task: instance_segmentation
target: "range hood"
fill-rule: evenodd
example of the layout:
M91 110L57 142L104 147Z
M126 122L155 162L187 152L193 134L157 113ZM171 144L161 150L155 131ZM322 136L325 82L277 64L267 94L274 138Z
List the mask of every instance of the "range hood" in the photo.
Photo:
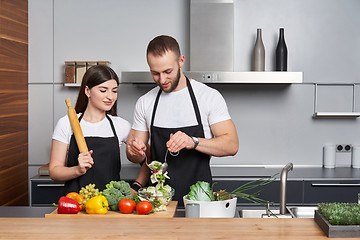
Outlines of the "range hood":
M301 83L303 78L302 72L234 72L234 0L190 0L190 71L184 71L184 74L189 77L205 83ZM121 83L154 83L150 73L148 72L121 72Z

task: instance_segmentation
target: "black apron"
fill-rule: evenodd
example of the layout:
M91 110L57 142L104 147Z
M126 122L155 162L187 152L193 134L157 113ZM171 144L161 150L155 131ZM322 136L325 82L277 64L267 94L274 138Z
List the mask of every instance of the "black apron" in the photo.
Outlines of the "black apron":
M190 186L199 181L206 181L212 183L212 179L210 167L210 156L193 149L182 149L178 156L167 155L168 168L167 169L170 179L166 179L166 184L168 184L175 189L175 195L173 200L178 201L179 206L183 206L183 196L189 193L190 189ZM166 143L169 139L171 133L175 133L180 130L190 136L205 138L203 127L199 110L196 99L191 86L190 82L186 76L186 80L188 89L196 116L198 125L176 128L167 128L157 127L153 125L156 111L159 100L162 90L160 89L157 95L154 105L152 116L150 129L151 133L151 144L150 148L151 152L151 160L154 161L164 162L165 153L167 148Z
M105 185L111 181L120 181L120 173L121 167L120 154L119 141L112 121L109 116L105 115L109 122L114 135L113 137L85 137L86 142L89 150L93 150L92 157L94 161L92 168L88 169L84 175L66 182L64 188L64 194L71 192L79 192L81 188L89 184L95 184L95 188L97 188L101 191L105 189ZM79 151L74 134L72 134L70 142L67 162L66 167L78 166L78 159ZM83 114L79 118L79 122L81 121Z

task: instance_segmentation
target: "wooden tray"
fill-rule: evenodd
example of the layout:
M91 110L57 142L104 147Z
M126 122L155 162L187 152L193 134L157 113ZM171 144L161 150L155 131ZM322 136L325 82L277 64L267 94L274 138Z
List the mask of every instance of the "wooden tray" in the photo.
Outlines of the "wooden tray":
M58 214L56 209L52 212L49 214L45 214L46 219L47 218L99 218L134 218L145 217L150 218L148 217L163 218L170 218L174 217L176 209L178 202L176 201L171 201L167 207L167 211L164 211L151 213L147 215L140 215L135 212L131 214L124 214L119 211L109 211L105 214L104 215L100 214L88 214L84 211L82 211L77 214Z
M325 218L325 217L316 210L314 219L315 221L327 236L329 238L355 238L360 237L360 225L347 225L349 226L341 225L331 225Z

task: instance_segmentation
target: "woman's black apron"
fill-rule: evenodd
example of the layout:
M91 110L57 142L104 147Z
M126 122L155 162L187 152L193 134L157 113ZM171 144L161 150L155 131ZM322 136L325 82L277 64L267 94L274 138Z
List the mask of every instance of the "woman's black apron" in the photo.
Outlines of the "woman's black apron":
M93 150L92 157L94 161L92 168L88 169L84 175L66 182L64 188L64 194L71 192L79 192L81 188L89 184L95 184L95 188L97 188L101 191L105 189L105 185L111 181L120 181L120 171L121 167L120 154L119 141L112 121L109 116L105 115L109 122L114 135L113 137L85 137L86 142L89 150ZM67 162L66 167L78 166L78 160L79 150L73 133L70 142ZM79 122L81 121L83 114L79 118Z
M189 193L190 189L190 186L199 181L206 181L212 183L212 179L210 167L210 156L193 149L182 149L178 156L167 155L168 168L167 169L170 179L166 179L166 184L168 184L175 189L175 195L173 199L181 206L183 206L183 196ZM156 110L162 90L160 89L157 95L154 105L152 116L150 129L151 133L151 160L154 161L164 162L165 153L167 148L166 143L169 139L171 133L176 133L177 131L181 131L185 133L189 136L204 138L205 137L202 123L199 108L189 80L186 76L186 80L188 89L196 116L198 125L176 128L165 128L153 126L154 122ZM187 116L178 116L182 118Z

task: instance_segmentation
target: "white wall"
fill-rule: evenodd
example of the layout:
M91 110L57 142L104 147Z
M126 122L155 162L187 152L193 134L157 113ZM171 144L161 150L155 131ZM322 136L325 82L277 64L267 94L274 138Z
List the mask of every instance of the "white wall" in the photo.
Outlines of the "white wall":
M263 28L263 39L266 51L266 71L274 70L274 54L280 26L285 28L285 38L289 53L289 71L304 71L304 84L280 85L266 84L210 85L220 90L226 100L240 138L240 149L235 157L213 158L212 164L243 165L283 165L290 161L297 165L307 165L320 166L322 162L322 147L328 143L341 143L360 144L359 127L359 119L313 119L314 105L314 83L359 83L360 43L360 18L357 13L360 9L360 2L356 0L320 0L316 1L290 0L235 0L234 6L235 16L235 50L234 67L235 71L250 71L251 53L255 40L256 28ZM189 13L190 1L178 0L122 0L29 0L29 161L30 177L36 173L38 166L48 162L50 152L52 130L58 119L66 113L65 98L69 97L75 101L78 89L63 86L64 78L64 60L111 60L111 67L120 75L121 71L148 71L145 56L146 46L151 39L160 34L172 35L178 40L185 56L189 56ZM350 111L352 100L352 85L344 86L319 86L319 111ZM118 109L121 116L132 122L133 108L138 97L150 89L152 85L120 84ZM337 154L339 164L350 165L350 154ZM123 164L131 164L125 158L123 153ZM356 92L359 97L359 88L356 84ZM189 70L187 62L183 70ZM360 101L356 100L358 106Z

